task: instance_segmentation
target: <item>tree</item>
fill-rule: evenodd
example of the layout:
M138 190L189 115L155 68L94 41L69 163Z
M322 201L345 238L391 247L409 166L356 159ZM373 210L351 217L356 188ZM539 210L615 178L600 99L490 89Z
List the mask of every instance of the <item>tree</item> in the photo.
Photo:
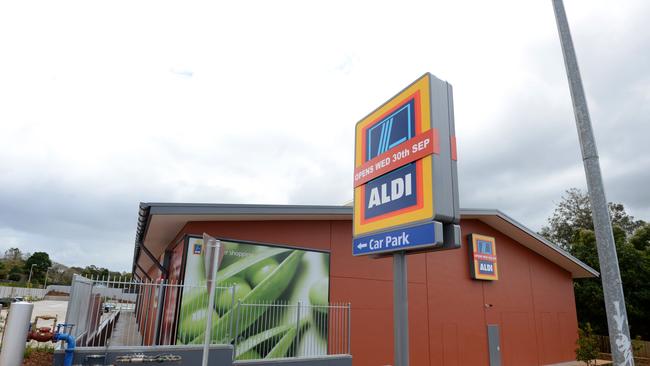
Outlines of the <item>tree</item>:
M28 274L33 264L34 266L32 272L32 282L36 282L41 283L44 281L45 274L48 268L52 266L52 262L50 259L48 254L44 252L34 252L25 262L25 270Z
M629 241L636 249L641 251L644 250L650 250L650 224L646 223L646 224L637 229L632 236Z
M576 188L572 188L567 190L555 209L552 216L548 220L549 226L542 228L541 234L549 239L564 249L570 251L573 239L577 232L582 229L593 230L593 224L590 203L588 195L583 191ZM628 215L625 210L623 205L619 203L608 203L610 217L612 221L612 225L621 228L625 234L629 236L637 229L647 224L641 220L635 220L633 216Z
M15 281L17 282L21 280L22 278L22 268L20 267L14 266L16 267L12 267L9 271L8 278L10 281Z
M646 339L650 338L650 268L650 225L627 214L622 204L610 203L609 207L612 220L613 232L626 302L626 306L631 332ZM541 234L556 243L592 268L600 269L595 236L591 219L591 211L587 194L577 189L569 189L557 206L553 214L548 220L549 226L543 228ZM599 334L607 334L607 327L602 286L600 278L582 279L574 281L574 290L579 323L584 328L588 322L593 327L593 331Z
M20 250L19 248L9 248L9 249L5 251L4 258L5 260L10 261L18 261L23 260L23 254Z

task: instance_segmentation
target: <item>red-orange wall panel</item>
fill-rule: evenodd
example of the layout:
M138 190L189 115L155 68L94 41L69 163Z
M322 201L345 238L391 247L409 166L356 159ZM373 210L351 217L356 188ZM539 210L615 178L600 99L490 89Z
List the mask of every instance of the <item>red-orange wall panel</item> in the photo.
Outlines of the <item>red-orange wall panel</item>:
M461 224L463 236L462 248L458 250L408 255L409 303L409 331L412 365L489 365L487 324L498 324L500 328L503 365L534 365L572 360L577 327L571 274L479 220L463 220ZM331 251L330 280L330 301L335 302L352 302L352 353L355 366L393 364L392 258L353 257L351 253L352 221L271 221L249 222L224 221L220 222L189 222L179 234L178 239L186 234L200 235L203 231L218 237ZM480 281L471 279L466 235L476 233L495 237L498 259L499 281Z

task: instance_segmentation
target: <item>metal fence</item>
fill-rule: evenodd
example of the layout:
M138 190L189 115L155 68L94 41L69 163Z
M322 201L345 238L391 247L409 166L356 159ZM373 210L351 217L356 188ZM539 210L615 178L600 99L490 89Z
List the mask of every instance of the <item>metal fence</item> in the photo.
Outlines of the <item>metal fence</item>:
M47 291L46 289L28 288L18 287L0 286L0 298L25 297L23 298L29 297L38 299L42 299L46 295Z
M635 357L650 358L650 342L641 340L633 339L632 344L633 353ZM598 336L599 348L600 352L605 353L611 353L611 347L610 342L608 336Z
M73 324L71 332L77 340L77 347L157 346L164 345L200 344L204 343L208 309L208 294L206 285L190 285L172 282L132 282L119 279L89 279L76 275L73 280L68 310L66 315L67 323ZM343 354L350 354L350 304L317 305L281 302L244 303L235 299L235 287L216 287L215 304L211 329L211 344L233 344L236 359L250 359L288 357L304 357Z
M76 338L78 347L115 346L149 346L174 344L177 340L177 335L186 344L204 332L198 324L203 320L203 328L205 323L200 310L208 307L207 286L194 286L162 281L158 282L138 282L124 281L120 278L108 278L88 279L81 276L75 276L72 284L69 304L65 321L72 326L70 333ZM217 287L217 297L227 291L231 306L234 301L232 297L233 292L231 287ZM191 300L183 308L183 312L179 314L179 300L181 296ZM179 332L179 320L188 318L184 328ZM224 334L214 333L214 339L227 338Z
M235 348L235 358L239 360L266 358L299 357L307 357L342 354L350 354L350 304L334 304L321 306L301 303L294 304L273 302L252 304L240 303L235 307L235 332L237 336L233 343Z

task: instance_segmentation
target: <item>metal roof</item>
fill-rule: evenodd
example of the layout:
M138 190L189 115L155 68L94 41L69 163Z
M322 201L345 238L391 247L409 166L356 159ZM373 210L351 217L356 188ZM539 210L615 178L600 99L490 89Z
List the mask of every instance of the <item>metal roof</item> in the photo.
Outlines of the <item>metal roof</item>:
M276 205L230 204L178 203L140 203L136 235L133 266L135 271L135 265L140 256L140 248L146 240L149 226L153 217L164 217L168 220L175 220L176 224L190 221L275 220L352 220L353 207L346 205L339 206L315 205ZM477 219L491 226L571 273L573 277L578 278L599 276L598 272L559 247L499 210L493 209L461 209L461 219ZM173 226L169 232L175 234L180 230ZM157 226L164 225L164 220Z

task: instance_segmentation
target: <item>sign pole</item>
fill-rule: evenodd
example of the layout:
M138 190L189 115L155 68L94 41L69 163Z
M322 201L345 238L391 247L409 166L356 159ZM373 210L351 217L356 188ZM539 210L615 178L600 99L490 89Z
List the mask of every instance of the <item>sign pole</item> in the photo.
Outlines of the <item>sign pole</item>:
M407 252L448 250L460 248L460 213L458 207L456 141L454 125L452 89L450 84L433 76L429 72L425 74L357 123L355 129L354 205L352 255L357 256L393 253L393 286L394 366L409 366Z
M408 320L408 293L407 270L407 263L406 256L404 251L400 251L393 254L393 270L394 320L394 360L395 366L409 366L409 343Z
M599 159L586 100L568 23L562 0L552 0L567 73L581 148L589 193L600 266L610 342L614 365L634 365L623 291L611 223L600 168Z

